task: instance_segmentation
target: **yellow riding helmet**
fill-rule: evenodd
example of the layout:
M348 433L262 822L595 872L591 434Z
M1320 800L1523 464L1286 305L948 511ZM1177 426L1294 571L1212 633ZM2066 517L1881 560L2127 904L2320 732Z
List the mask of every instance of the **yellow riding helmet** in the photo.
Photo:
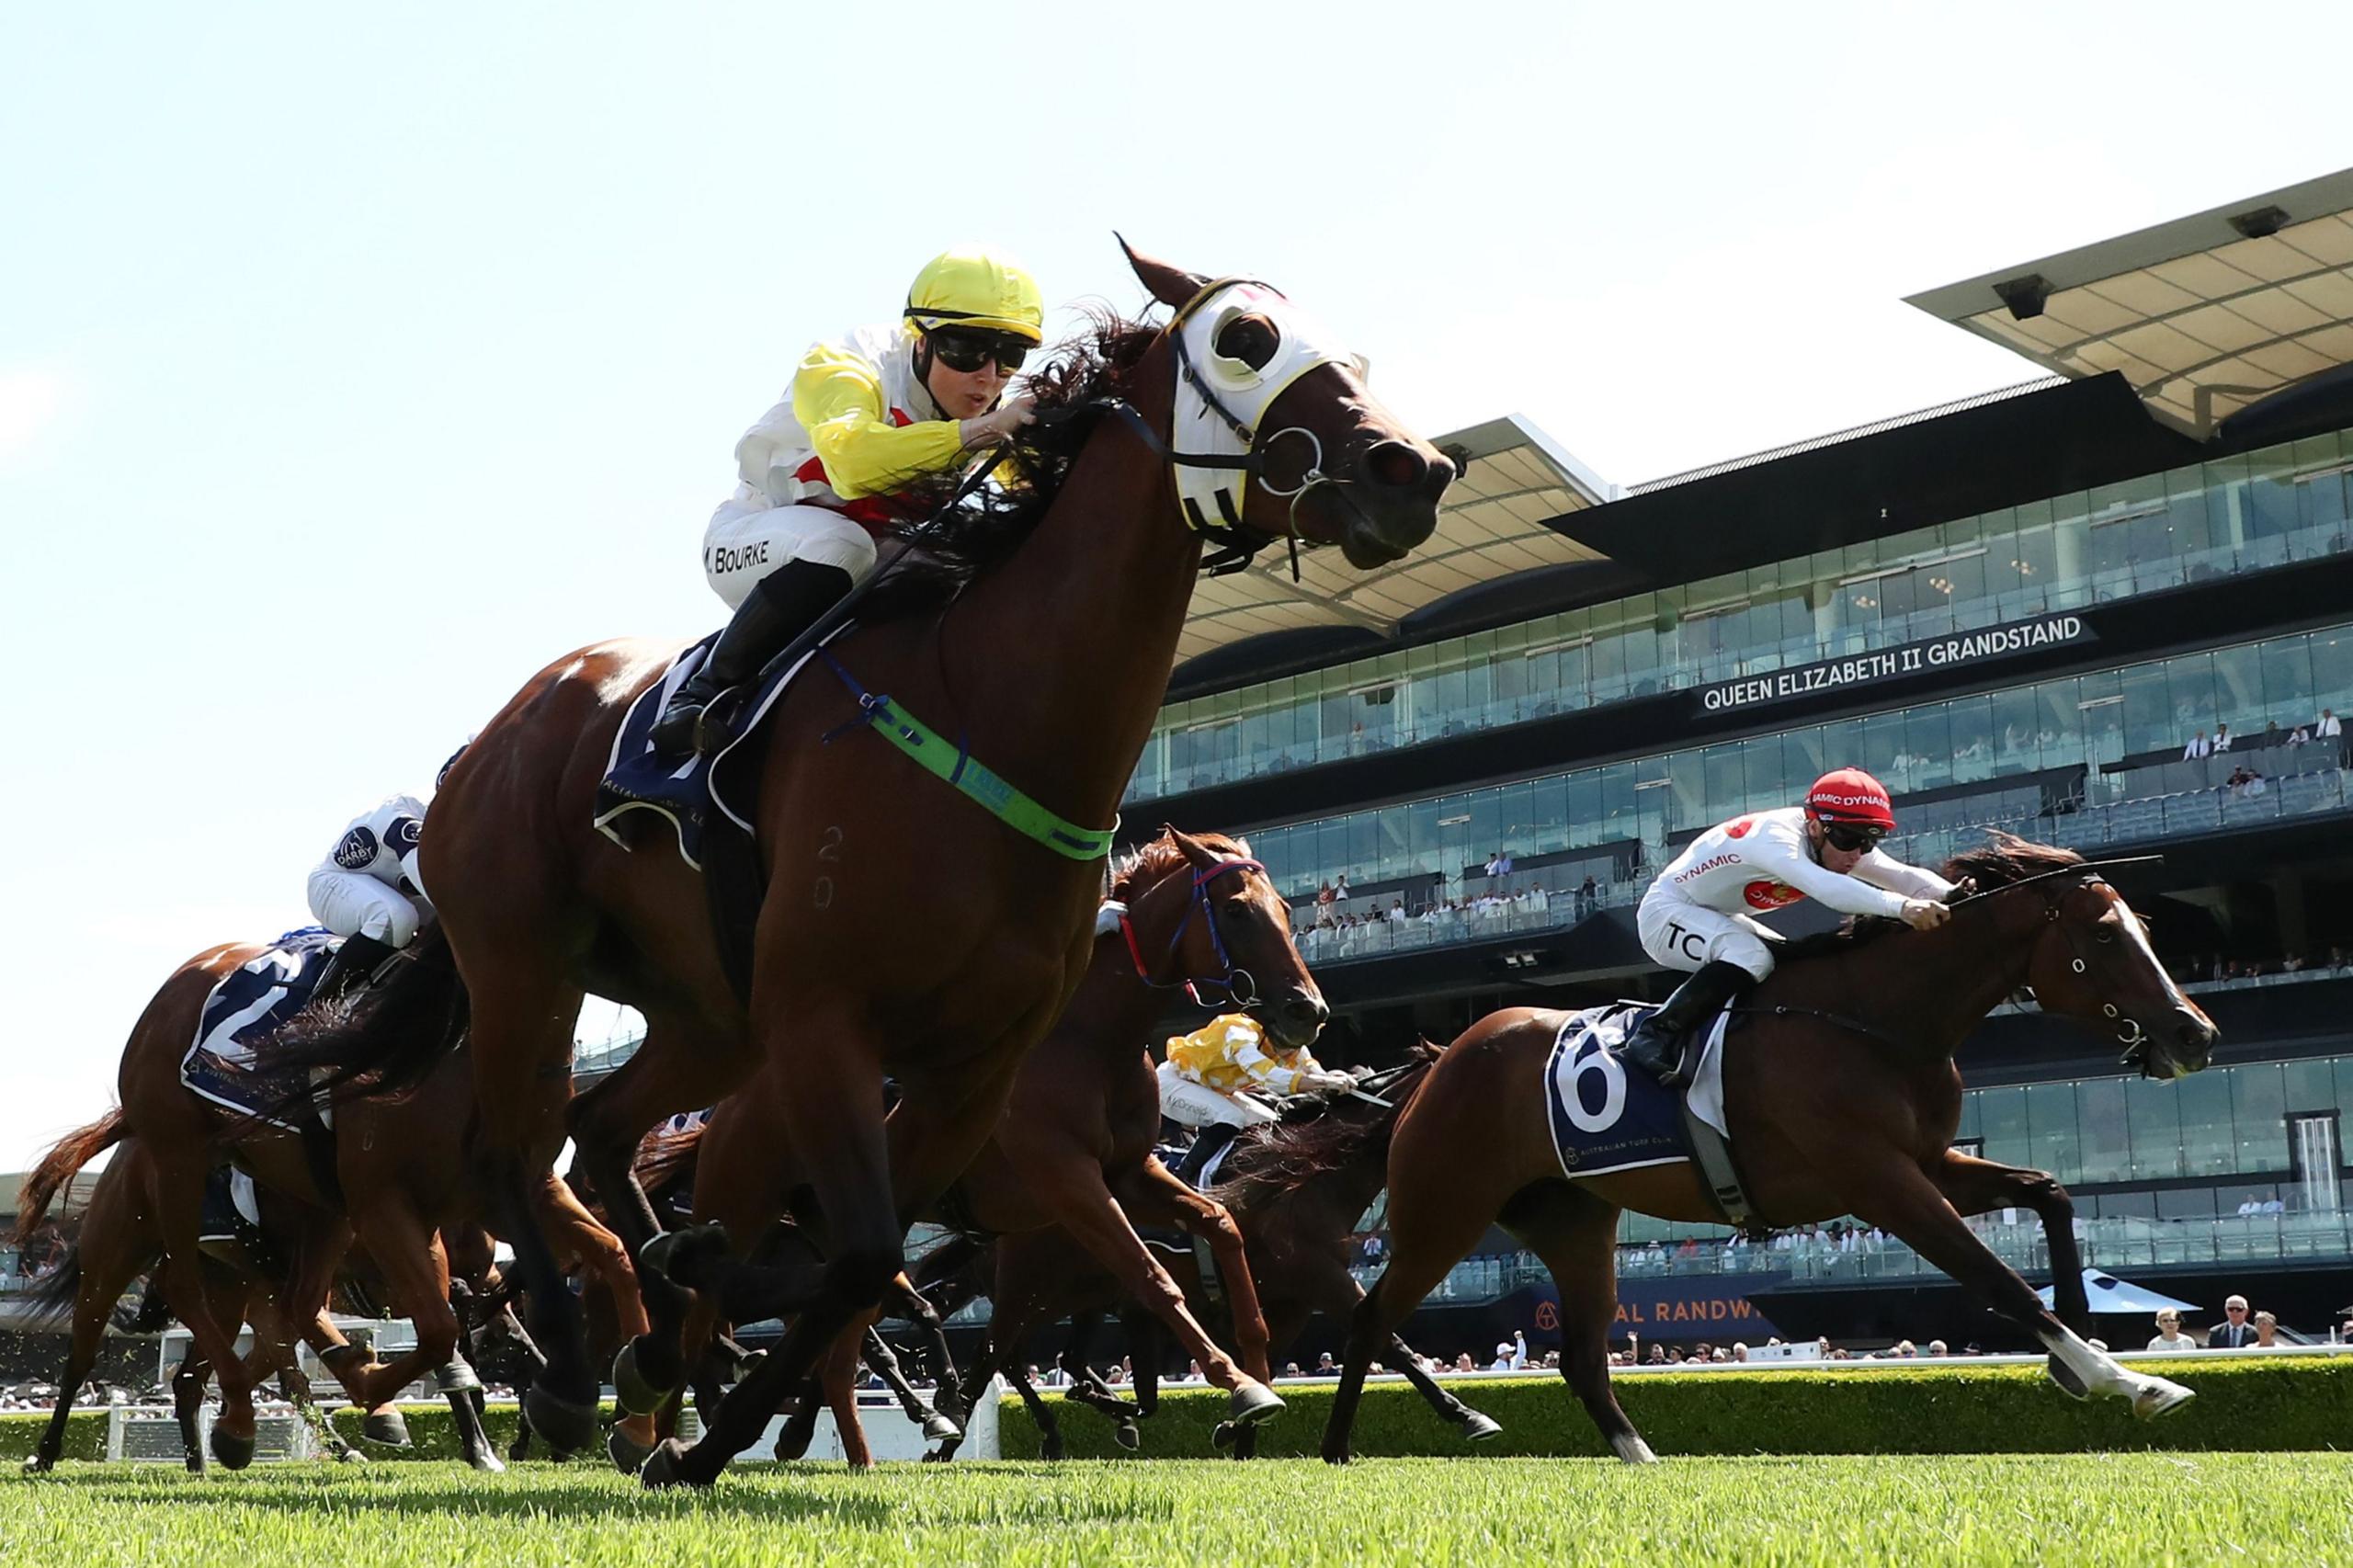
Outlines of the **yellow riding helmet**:
M948 250L923 267L910 289L904 315L923 331L953 326L1004 332L1037 345L1042 341L1043 301L1037 283L1023 267L1000 254L975 246Z

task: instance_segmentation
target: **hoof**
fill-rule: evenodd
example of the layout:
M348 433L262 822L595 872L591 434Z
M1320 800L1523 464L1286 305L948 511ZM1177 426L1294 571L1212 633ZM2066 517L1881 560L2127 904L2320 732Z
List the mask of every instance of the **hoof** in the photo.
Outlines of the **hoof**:
M1351 1455L1346 1445L1336 1447L1327 1446L1323 1451L1322 1457L1327 1465L1337 1466L1346 1466L1351 1462Z
M443 1394L482 1392L483 1385L472 1366L460 1356L436 1370L435 1377L438 1392Z
M649 1490L664 1489L682 1485L710 1485L708 1481L696 1481L688 1474L686 1461L688 1448L675 1437L660 1444L646 1460L639 1473L641 1483Z
M2052 1381L2063 1392L2075 1400L2086 1401L2090 1397L2089 1389L2084 1381L2058 1357L2054 1355L2047 1358L2047 1372Z
M29 1474L38 1474L48 1473L53 1470L54 1458L38 1453L27 1458L23 1462L23 1472Z
M939 1412L934 1411L926 1415L921 1424L922 1434L926 1440L931 1442L953 1441L963 1437L963 1430L958 1423Z
M467 1458L467 1462L477 1472L494 1474L505 1473L506 1466L486 1443Z
M1473 1442L1484 1441L1499 1436L1504 1430L1499 1423L1479 1412L1468 1411L1461 1425L1462 1434L1467 1440Z
M922 1455L920 1463L943 1463L952 1461L956 1445L950 1444L937 1449L928 1450Z
M724 1256L728 1246L723 1231L717 1224L702 1224L665 1233L646 1244L639 1253L638 1267L676 1285L698 1290L703 1266L715 1256Z
M637 1442L617 1426L608 1435L607 1448L608 1457L621 1474L631 1475L639 1473L645 1465L654 1449Z
M1636 1434L1625 1434L1609 1438L1612 1450L1620 1460L1630 1464L1657 1464L1659 1460L1645 1440Z
M1245 1426L1254 1426L1280 1414L1285 1407L1283 1402L1267 1386L1253 1380L1246 1380L1233 1392L1229 1401L1229 1415L1235 1424Z
M661 1378L663 1361L676 1361L675 1354L665 1357L650 1341L651 1335L640 1335L628 1342L616 1356L612 1368L612 1379L620 1409L630 1415L651 1415L660 1409L676 1388L675 1377L665 1384Z
M1232 1448L1236 1440L1237 1424L1231 1421L1218 1423L1212 1433L1212 1444L1217 1449L1223 1450Z
M336 1462L344 1464L365 1464L370 1462L365 1454L355 1449L346 1447L335 1452L334 1457Z
M962 1424L969 1421L972 1414L972 1405L960 1388L941 1387L934 1393L933 1413L958 1424L961 1429Z
M412 1446L412 1437L403 1415L396 1407L388 1407L366 1414L362 1423L362 1436L366 1440L395 1448L408 1448Z
M556 1394L543 1383L535 1383L526 1396L525 1409L533 1431L541 1436L559 1455L593 1448L598 1437L598 1411L595 1403L572 1401Z
M2135 1416L2143 1420L2152 1420L2185 1404L2195 1397L2195 1391L2161 1378L2153 1378L2133 1398L2132 1406Z
M253 1462L256 1453L256 1438L251 1436L238 1437L216 1426L210 1435L210 1444L213 1457L227 1469L233 1471L242 1471Z
M1114 1431L1114 1439L1121 1449L1131 1451L1140 1450L1140 1433L1134 1419L1126 1419L1119 1423Z

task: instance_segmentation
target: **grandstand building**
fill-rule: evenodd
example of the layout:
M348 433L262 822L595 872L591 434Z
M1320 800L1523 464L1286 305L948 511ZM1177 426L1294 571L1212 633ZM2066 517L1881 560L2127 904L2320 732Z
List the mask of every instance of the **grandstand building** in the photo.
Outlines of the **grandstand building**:
M1427 548L1370 577L1280 555L1200 585L1166 705L1128 793L1127 822L1245 832L1298 910L1303 947L1338 1015L1325 1059L1390 1062L1416 1035L1444 1041L1491 1009L1664 994L1631 925L1646 880L1698 832L1745 811L1789 804L1825 768L1858 764L1892 787L1906 859L1931 865L1991 824L2095 855L2162 853L2163 862L2117 870L2168 965L2225 1032L2212 1070L2169 1085L2125 1077L2109 1043L2030 1011L2005 1011L1968 1043L1963 1140L1992 1158L2052 1169L2075 1194L2090 1262L2191 1301L2209 1324L2232 1290L2321 1335L2353 1292L2342 1117L2353 1093L2353 802L2339 719L2353 710L2353 170L1915 297L1920 309L2022 353L2039 380L1643 485L1612 486L1526 422L1507 417L1441 439L1465 470ZM1992 1340L1995 1324L1904 1248L1826 1238L1727 1248L1725 1234L1628 1218L1622 1236L1628 1324L1654 1337L1759 1338L1765 1334ZM1499 1329L1544 1327L1541 1274L1500 1239L1429 1310L1494 1321L1426 1337L1492 1345ZM1985 1223L1987 1239L2031 1276L2043 1260L2039 1228L2024 1214Z

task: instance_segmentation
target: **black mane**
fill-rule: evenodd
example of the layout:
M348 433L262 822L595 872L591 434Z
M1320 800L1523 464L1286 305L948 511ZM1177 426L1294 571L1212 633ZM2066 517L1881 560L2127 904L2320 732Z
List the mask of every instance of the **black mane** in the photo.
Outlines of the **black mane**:
M1160 328L1126 320L1106 309L1094 312L1089 327L1058 346L1022 384L1036 400L1037 420L999 449L999 480L961 501L871 587L858 608L860 619L872 622L939 608L972 580L1009 557L1029 536L1054 501L1102 413L1098 400L1127 397L1131 375L1160 334ZM903 535L945 506L967 475L959 469L927 478L904 494L915 520L899 526Z

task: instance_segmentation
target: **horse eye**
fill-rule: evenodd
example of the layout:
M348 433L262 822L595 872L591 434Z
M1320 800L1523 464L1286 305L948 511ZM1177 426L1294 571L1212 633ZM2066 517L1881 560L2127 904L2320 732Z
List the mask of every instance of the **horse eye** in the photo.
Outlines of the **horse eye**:
M1215 352L1222 358L1243 362L1255 370L1263 370L1272 360L1279 346L1279 333L1269 320L1263 315L1246 314L1235 318L1221 328L1214 340Z

